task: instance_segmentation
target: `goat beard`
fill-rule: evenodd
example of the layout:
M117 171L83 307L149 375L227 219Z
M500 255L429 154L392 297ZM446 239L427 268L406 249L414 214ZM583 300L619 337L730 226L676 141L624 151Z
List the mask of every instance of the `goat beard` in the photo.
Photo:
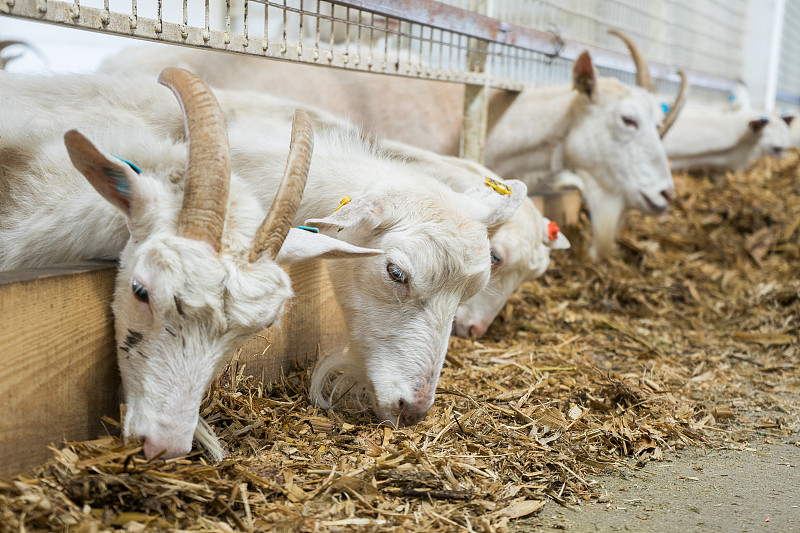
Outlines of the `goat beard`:
M344 352L326 355L319 359L312 372L309 393L312 403L324 409L334 409L338 411L348 411L358 413L362 413L370 408L375 411L374 395L363 376L362 365L357 364L350 356L349 352L345 348Z

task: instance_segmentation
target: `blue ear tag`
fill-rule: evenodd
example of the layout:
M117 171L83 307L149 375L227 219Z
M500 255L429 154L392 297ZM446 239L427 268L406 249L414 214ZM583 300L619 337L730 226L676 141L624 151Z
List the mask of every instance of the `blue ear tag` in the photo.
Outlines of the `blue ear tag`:
M728 101L730 102L734 102L736 99L736 94L732 92L730 92L728 97Z
M668 114L669 112L669 107L667 103L663 102L661 102L661 107L662 111L664 114Z
M299 229L307 231L314 233L319 233L319 229L315 227L302 226L298 226L298 230Z
M141 169L131 162L125 159L115 155L111 154L114 157L124 162L130 166L137 174L141 174L142 173Z

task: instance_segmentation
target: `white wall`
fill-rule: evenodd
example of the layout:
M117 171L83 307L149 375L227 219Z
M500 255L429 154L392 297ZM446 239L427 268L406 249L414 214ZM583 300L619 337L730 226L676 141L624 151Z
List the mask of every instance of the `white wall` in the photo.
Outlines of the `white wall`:
M784 10L784 0L749 0L748 6L745 30L743 37L745 44L743 48L743 80L749 88L752 105L758 109L772 110L775 106L775 94L777 85L781 38Z
M21 46L6 49L3 53L4 58L22 52L22 57L9 63L6 69L11 72L36 73L56 73L89 72L95 69L106 56L122 48L143 42L136 40L37 22L33 22L7 17L0 17L0 39L5 40L14 39L32 43L42 54L43 58Z

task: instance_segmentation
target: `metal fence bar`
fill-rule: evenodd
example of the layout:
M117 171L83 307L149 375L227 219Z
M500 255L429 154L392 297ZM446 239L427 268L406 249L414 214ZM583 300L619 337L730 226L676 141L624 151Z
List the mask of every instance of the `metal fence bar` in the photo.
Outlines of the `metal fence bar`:
M108 0L100 7L89 6L90 0L68 2L53 0L0 0L0 13L13 16L150 40L371 72L485 85L517 91L527 84L539 85L570 81L569 64L584 49L589 49L597 66L614 75L624 76L633 72L633 65L626 53L578 40L566 39L561 47L555 33L517 25L430 0L227 0L222 11L222 25L215 28L214 6L220 4L204 0L203 27L191 24L190 2L183 0L180 21L168 21L160 1L151 18L142 14L147 0L132 0L130 14L110 10ZM734 78L686 68L695 95L706 93L712 98L725 98L734 85ZM651 68L659 90L670 91L677 82L675 67L651 60ZM483 53L490 68L482 72L470 70L466 56L477 52ZM542 7L554 9L555 3L542 0L510 0L494 4ZM605 41L608 37L596 29L588 41ZM598 23L609 24L614 19L605 14ZM580 9L561 10L578 18ZM618 9L630 0L613 0ZM650 11L633 9L640 15ZM257 21L263 17L263 28Z
M800 63L798 59L800 55L800 41L796 29L800 23L800 0L787 0L784 9L784 18L778 74L776 97L776 105L779 110L786 111L800 111Z

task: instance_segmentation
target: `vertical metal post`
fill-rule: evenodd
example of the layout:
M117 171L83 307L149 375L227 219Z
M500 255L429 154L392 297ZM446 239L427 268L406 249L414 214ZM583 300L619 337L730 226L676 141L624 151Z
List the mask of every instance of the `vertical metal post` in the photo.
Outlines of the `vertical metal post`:
M461 136L459 150L459 156L483 164L485 153L485 143L488 119L488 101L489 87L485 80L481 85L465 84L464 91L464 103ZM484 72L486 61L487 42L470 38L467 62L469 72Z
M778 61L780 54L780 40L785 3L784 0L750 0L747 5L747 16L744 21L744 39L743 78L749 89L753 107L770 111L775 103L775 91L777 83L778 67Z
M464 88L465 93L459 153L460 157L483 164L485 156L485 144L488 120L488 100L489 90L488 75L480 85L466 83ZM488 43L471 37L468 41L467 66L468 72L484 73L486 69ZM487 0L475 0L475 5L469 6L473 11L487 14L489 7Z

